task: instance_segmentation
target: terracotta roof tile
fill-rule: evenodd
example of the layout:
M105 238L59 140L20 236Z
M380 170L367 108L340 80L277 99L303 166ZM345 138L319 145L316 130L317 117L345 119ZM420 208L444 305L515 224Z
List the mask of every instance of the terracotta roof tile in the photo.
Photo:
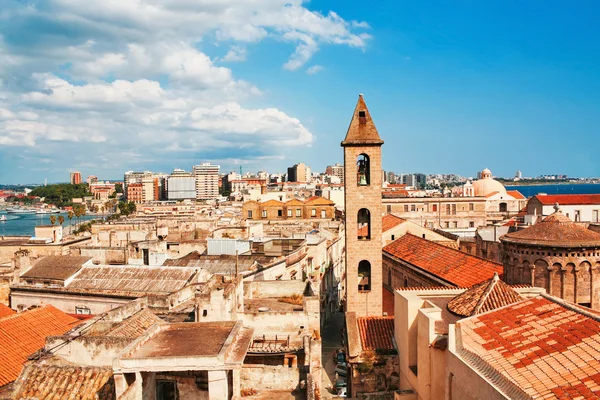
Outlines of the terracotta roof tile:
M382 219L382 234L393 228L407 221L406 220L396 216L392 214L386 214ZM358 236L367 236L368 232L368 227L363 227L358 230Z
M361 317L357 318L357 321L363 350L391 350L395 349L393 340L394 334L394 316L389 317Z
M536 224L524 229L504 235L499 239L503 242L526 244L535 244L546 245L555 247L592 246L600 246L600 234L585 228L573 222L559 211L557 211Z
M27 357L44 346L46 337L53 335L62 335L81 322L48 304L47 306L16 314L0 319L0 342L3 346L0 355L0 387L13 381L17 378Z
M83 264L90 260L92 257L80 256L46 256L38 262L29 270L22 275L23 278L51 279L58 280L65 280L73 275L81 269Z
M5 305L0 303L0 318L3 318L15 314L15 311L13 310L9 307Z
M514 389L534 398L578 398L585 399L600 398L600 317L554 297L545 295L530 299L526 299L503 308L459 321L456 325L461 331L463 349L461 354L470 364L478 369L493 381L499 382L504 391Z
M494 275L492 279L483 282L474 286L460 294L450 301L447 306L448 310L458 315L466 317L493 310L522 300L522 297L510 286L499 279L498 275Z
M512 196L513 198L521 200L526 199L526 197L521 193L517 190L509 190L511 191L507 191L507 194Z
M87 367L71 365L46 365L38 362L26 366L15 384L15 390L14 399L25 399L48 400L53 399L92 400L96 399L109 400L116 399L112 367Z
M540 204L547 205L554 205L556 202L560 205L589 205L600 204L600 194L563 194L561 195L537 195L533 197L542 203Z
M502 274L503 270L502 265L454 249L407 233L407 234L383 248L384 253L391 255L444 280L453 286L470 287L493 277L495 273Z
M341 145L372 144L379 145L384 144L378 133L362 95L360 94L345 138ZM359 116L361 112L364 112L364 117Z
M312 196L312 197L307 198L305 204L310 205L333 205L336 204L332 201L323 197L319 196Z

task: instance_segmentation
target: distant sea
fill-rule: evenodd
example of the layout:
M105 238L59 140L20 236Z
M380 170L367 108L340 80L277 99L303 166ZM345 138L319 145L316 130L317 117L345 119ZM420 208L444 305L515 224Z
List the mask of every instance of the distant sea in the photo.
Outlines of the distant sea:
M50 225L50 214L7 214L4 210L0 211L0 215L6 215L7 221L0 221L0 236L33 236L35 231L35 226L40 225ZM53 214L58 218L59 215L63 215L65 219L63 226L64 228L68 227L70 222L66 213L64 214ZM87 215L80 218L81 222L101 217ZM75 230L77 219L74 216L71 221Z
M517 190L526 197L531 197L540 193L544 193L549 195L562 194L600 194L600 184L550 184L548 185L514 186L506 186L506 190Z

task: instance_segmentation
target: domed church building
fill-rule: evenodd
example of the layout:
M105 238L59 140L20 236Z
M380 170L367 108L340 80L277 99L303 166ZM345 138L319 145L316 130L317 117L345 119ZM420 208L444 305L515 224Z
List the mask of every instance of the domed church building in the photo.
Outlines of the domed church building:
M557 204L555 212L538 223L525 229L501 236L504 271L504 281L511 285L524 284L544 288L549 294L577 304L600 310L600 235L573 222L560 211Z
M492 178L492 172L487 168L480 172L481 178L472 183L474 196L486 198L486 212L492 223L517 214L526 205L527 200L518 190L507 191L503 184Z

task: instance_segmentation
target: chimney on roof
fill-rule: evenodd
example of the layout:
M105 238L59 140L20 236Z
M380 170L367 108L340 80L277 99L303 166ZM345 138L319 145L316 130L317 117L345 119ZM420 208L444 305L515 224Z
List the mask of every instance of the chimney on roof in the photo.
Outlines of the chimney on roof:
M14 256L12 261L13 267L13 283L19 283L20 279L20 275L26 272L30 269L31 265L30 254L29 250L19 250L14 253Z

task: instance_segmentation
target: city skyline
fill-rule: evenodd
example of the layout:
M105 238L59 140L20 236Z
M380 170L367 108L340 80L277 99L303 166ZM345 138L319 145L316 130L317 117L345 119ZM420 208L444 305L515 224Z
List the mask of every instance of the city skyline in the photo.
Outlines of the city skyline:
M236 6L233 18L227 2L172 4L123 3L120 7L103 3L87 5L50 1L43 5L10 1L0 17L0 53L6 61L0 68L0 184L64 181L66 173L77 170L114 180L128 170L169 171L205 161L221 165L223 172L236 169L280 171L302 161L316 172L343 160L339 140L349 123L347 112L361 92L373 110L378 129L386 145L383 150L383 169L393 171L450 172L469 177L487 167L497 176L512 177L516 168L528 176L556 173L584 177L600 176L592 150L600 145L596 104L600 104L597 27L592 18L599 6L591 2L568 8L553 3L542 9L530 4L512 5L497 1L468 6L381 1L374 7L362 8L345 2L276 1Z

